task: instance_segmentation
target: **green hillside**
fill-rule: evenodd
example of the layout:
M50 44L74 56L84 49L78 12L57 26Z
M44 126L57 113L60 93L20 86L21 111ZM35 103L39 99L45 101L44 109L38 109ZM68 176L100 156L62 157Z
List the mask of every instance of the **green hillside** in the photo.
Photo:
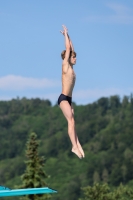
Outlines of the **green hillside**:
M26 142L30 133L35 131L40 141L39 153L46 157L45 171L50 177L47 181L49 187L58 190L58 194L54 195L53 200L77 200L81 195L81 187L91 185L95 182L106 182L112 186L117 186L121 183L128 185L132 185L133 175L133 96L131 95L128 97L126 96L121 99L117 96L112 96L108 98L101 98L97 101L91 104L85 105L78 105L74 104L76 128L79 139L85 152L85 158L81 160L71 152L71 144L67 132L67 123L61 111L57 105L52 106L50 100L30 99L14 99L10 101L0 101L0 165L0 185L4 185L11 188L15 188L15 185L21 185L20 175L25 171L25 154Z

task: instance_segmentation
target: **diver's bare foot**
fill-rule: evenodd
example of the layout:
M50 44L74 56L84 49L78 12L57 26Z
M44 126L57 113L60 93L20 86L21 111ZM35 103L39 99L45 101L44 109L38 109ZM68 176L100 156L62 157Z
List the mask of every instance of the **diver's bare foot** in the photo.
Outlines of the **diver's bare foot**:
M73 148L75 147L73 147L71 151L77 155L80 159L82 159L82 155L78 148L78 147Z
M80 141L77 141L77 145L84 159L85 155L84 152L80 143L78 142Z

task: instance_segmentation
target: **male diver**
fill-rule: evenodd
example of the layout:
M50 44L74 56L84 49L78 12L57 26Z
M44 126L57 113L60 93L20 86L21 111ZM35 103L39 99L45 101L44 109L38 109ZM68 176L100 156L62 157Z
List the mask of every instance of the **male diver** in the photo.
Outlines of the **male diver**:
M85 157L84 152L81 146L76 133L75 127L74 114L74 110L72 106L72 94L75 83L76 77L73 67L76 63L76 54L71 40L68 34L68 30L67 30L66 26L63 25L63 29L64 30L60 31L64 36L65 40L65 44L66 50L65 50L61 53L62 61L63 59L62 66L62 92L58 99L58 104L60 107L68 123L68 134L70 138L72 145L72 149L71 151L77 155L80 159Z

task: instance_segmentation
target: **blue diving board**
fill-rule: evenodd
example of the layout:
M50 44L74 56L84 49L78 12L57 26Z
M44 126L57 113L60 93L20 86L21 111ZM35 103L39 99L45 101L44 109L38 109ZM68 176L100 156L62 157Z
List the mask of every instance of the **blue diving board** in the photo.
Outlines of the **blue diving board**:
M36 194L40 194L57 193L57 191L47 187L39 188L35 188L19 189L13 189L13 190L3 186L0 186L0 197L9 196L20 196L25 195Z

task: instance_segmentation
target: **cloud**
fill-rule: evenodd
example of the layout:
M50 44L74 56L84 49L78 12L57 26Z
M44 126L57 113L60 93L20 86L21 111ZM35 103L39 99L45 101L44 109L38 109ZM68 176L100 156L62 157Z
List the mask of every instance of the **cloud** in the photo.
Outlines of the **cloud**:
M82 105L92 103L98 100L99 98L104 97L109 97L115 95L119 95L122 99L124 95L130 96L131 93L133 93L133 88L107 88L105 89L95 88L93 89L88 89L74 90L72 99L77 105L82 104ZM18 96L21 100L21 98L25 97L28 99L35 98L46 99L50 100L53 105L55 105L55 103L57 103L58 98L60 94L60 90L59 88L55 90L53 88L52 92L51 90L48 91L44 90L43 92L41 91L38 92L38 89L36 90L26 92L26 91L19 92L19 95L17 92L13 92L9 93L8 91L3 93L5 94L3 96L1 93L0 97L0 100L6 100L6 101L10 100L14 98L15 100Z
M132 10L128 7L124 5L116 3L108 3L106 4L107 6L108 7L113 10L113 11L119 15L121 15L125 14L125 15L131 11Z
M94 89L80 90L75 92L74 95L76 98L99 98L99 96L107 96L116 94L121 93L122 93L122 90L120 89L113 88L109 88L107 89Z
M7 101L12 99L16 99L18 98L20 99L26 97L24 98L30 99L34 98L47 99L51 101L52 103L56 103L60 94L59 92L57 93L53 92L49 93L44 92L46 93L42 93L38 94L34 91L33 93L29 93L25 94L24 92L22 95L22 93L18 95L17 94L13 95L15 94L0 95L0 101Z
M17 76L13 75L7 75L9 76L0 77L0 89L3 90L17 90L34 89L40 89L52 87L57 87L60 83L59 81L47 79L45 78L40 79L28 77Z
M86 21L92 22L107 23L111 23L128 24L133 24L133 10L130 8L124 5L116 3L109 3L105 5L107 6L106 7L111 10L112 14L104 15L89 15L86 19L88 20Z
M79 104L80 102L84 104L96 101L97 100L102 97L109 97L115 95L120 95L118 96L123 97L125 95L129 96L133 91L133 88L127 88L123 89L117 88L110 88L102 89L97 88L93 89L79 90L78 90L74 92L73 98L74 102L78 102Z

